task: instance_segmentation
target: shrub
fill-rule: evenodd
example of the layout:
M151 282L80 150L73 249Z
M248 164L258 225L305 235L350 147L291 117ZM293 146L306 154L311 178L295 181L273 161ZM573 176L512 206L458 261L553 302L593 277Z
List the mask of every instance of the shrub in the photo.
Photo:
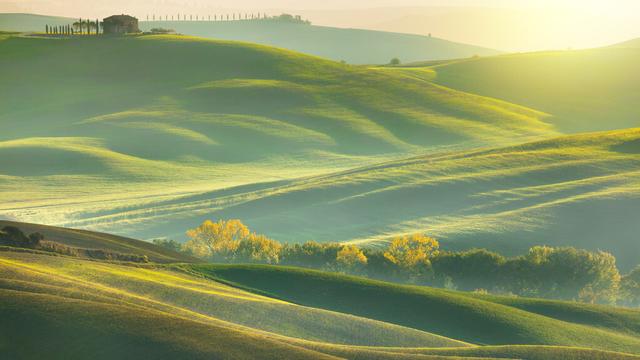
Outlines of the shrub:
M344 245L341 250L337 252L336 257L336 263L338 271L344 271L354 273L360 273L368 263L368 259L362 250L358 247L354 245Z
M152 243L163 248L174 251L179 252L183 251L182 250L182 246L184 246L179 242L175 240L171 239L154 239L153 238Z
M150 33L155 34L174 34L177 32L173 29L159 28L152 28L150 31Z
M463 252L444 252L435 257L431 260L434 273L438 276L441 283L443 284L449 280L457 289L470 291L480 287L490 289L499 289L504 280L503 270L502 266L506 263L506 259L501 255L482 249L475 249Z
M622 305L633 306L640 306L640 266L634 270L630 273L624 276L621 281L620 286L620 302Z
M37 248L39 244L44 238L43 234L37 233L33 233L27 236L18 228L13 226L5 226L0 233L0 244L8 246L20 247L29 248Z
M281 244L264 236L253 233L239 220L221 220L214 222L207 220L196 228L186 232L190 239L183 246L183 250L196 256L213 261L240 262L265 263L274 264L280 261Z

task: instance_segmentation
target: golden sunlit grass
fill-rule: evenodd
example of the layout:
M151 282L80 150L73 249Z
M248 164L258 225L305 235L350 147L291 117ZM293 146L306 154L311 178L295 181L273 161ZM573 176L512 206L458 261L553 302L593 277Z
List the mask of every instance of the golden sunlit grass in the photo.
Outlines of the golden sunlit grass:
M494 57L471 59L436 65L430 68L436 72L435 82L459 90L492 97L527 106L543 111L551 115L547 120L563 132L573 132L611 130L637 126L638 120L636 106L640 99L636 86L640 81L640 77L634 69L640 58L640 49L631 42L617 46L586 50L547 52L507 55Z
M636 261L628 250L636 246L632 238L620 231L636 223L626 215L640 196L640 160L637 147L640 130L630 130L560 137L521 145L473 150L443 151L401 160L393 160L342 172L256 186L234 188L223 191L198 191L174 197L135 199L140 204L128 205L132 201L122 200L122 208L111 211L107 202L102 209L88 215L77 213L77 220L66 223L105 229L115 226L133 229L151 222L173 222L178 230L176 237L192 225L191 221L205 215L211 218L237 218L281 241L351 241L363 243L380 243L398 235L425 232L441 240L465 238L474 235L475 242L469 246L490 246L493 240L507 241L524 252L531 242L558 243L567 233L561 227L597 226L599 231L586 231L574 245L603 250L601 239L605 231L610 239L604 246L618 257L623 267L634 266ZM620 204L617 225L602 223L597 212L608 211L611 200ZM581 216L571 215L574 209L580 209ZM50 214L60 210L48 208ZM322 218L320 222L308 220Z
M637 327L626 329L618 323L634 324L640 315L639 311L547 300L545 306L535 307L524 299L494 296L482 296L425 287L398 285L349 276L326 273L310 270L282 267L238 265L204 265L194 264L184 266L214 279L304 305L358 315L458 338L471 343L490 345L516 344L565 345L635 353L640 351ZM589 315L592 312L603 316ZM555 357L561 356L561 349ZM492 356L499 356L497 350ZM482 349L475 353L480 354Z
M600 337L589 346L604 349L618 346L619 350L634 351L633 339L610 329L597 329L598 322L578 326L507 306L463 294L425 288L413 288L312 271L261 267L225 267L190 265L127 265L32 253L20 253L3 250L0 254L0 300L4 326L11 326L13 334L22 334L21 324L27 324L33 337L26 336L20 340L25 347L10 347L7 354L20 353L22 357L37 358L46 352L55 358L86 353L101 359L115 356L113 352L140 353L162 359L172 354L198 359L216 357L248 358L258 350L261 358L350 359L389 359L422 358L450 360L471 358L478 359L514 358L530 360L578 358L583 360L598 359L637 359L631 355L586 349L551 346L478 346L398 325L409 321L402 314L410 309L417 296L425 296L415 316L439 310L439 315L416 327L436 328L448 333L447 327L457 323L455 309L465 313L465 306L484 309L482 313L470 313L462 317L463 321L477 321L471 329L459 329L459 334L465 337L494 321L518 328L516 336L542 336L535 328L541 326L558 330L531 342L570 344L568 339L590 341L592 335ZM382 313L371 312L370 304L354 295L380 290L386 294L374 297L377 303L394 302L384 310L397 316L388 317ZM300 281L321 291L312 304L304 296ZM591 335L561 337L560 332L571 334L588 330ZM211 275L235 286L210 280ZM39 346L29 346L31 339L37 339ZM242 276L244 270L254 274L248 278ZM287 280L278 284L279 280L280 275L286 275ZM64 337L66 346L55 346ZM252 287L255 292L245 291L241 287ZM307 306L293 305L288 299ZM454 314L442 312L448 307ZM570 302L565 313L571 314ZM108 348L102 351L97 349L108 344ZM369 319L357 315L366 313ZM386 322L371 319L385 318ZM550 305L561 302L547 301Z
M105 297L120 304L157 310L170 313L198 321L208 321L237 329L250 328L260 332L317 341L324 341L358 345L415 346L463 346L463 343L403 327L327 311L297 306L286 302L256 295L218 283L187 275L155 268L141 268L31 254L3 253L0 263L3 279L25 283L41 284L79 291L89 297Z
M145 229L147 224L177 211L186 211L185 217L204 215L203 203L182 204L180 200L248 184L259 187L263 184L332 173L447 147L514 143L555 134L542 113L503 102L455 91L429 82L427 77L416 76L392 69L349 66L285 50L256 45L179 36L137 36L113 38L46 39L13 36L0 43L0 89L9 96L0 98L0 123L6 125L0 145L0 214L6 218L61 225L78 225L129 232L130 227ZM174 236L184 230L173 227L167 235ZM164 209L147 210L152 203ZM127 58L146 59L132 63ZM248 200L255 196L249 194L241 196Z

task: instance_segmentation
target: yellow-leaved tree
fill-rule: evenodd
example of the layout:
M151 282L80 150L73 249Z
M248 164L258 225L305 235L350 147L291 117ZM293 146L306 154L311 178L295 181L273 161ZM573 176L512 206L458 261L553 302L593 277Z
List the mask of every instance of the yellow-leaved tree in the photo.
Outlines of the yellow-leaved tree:
M240 242L236 252L236 260L245 262L256 263L262 263L275 264L279 263L279 259L282 246L280 243L265 236L252 233L245 239Z
M421 264L430 265L430 259L438 254L439 244L437 240L428 236L421 234L414 234L414 235L398 237L393 239L384 255L388 260L402 268L411 268Z
M190 240L185 243L183 249L191 253L195 256L208 259L223 258L232 258L238 249L242 240L247 239L250 234L249 229L239 220L232 219L227 221L223 220L216 222L208 220L204 221L201 225L194 229L188 230L186 233Z
M278 264L282 247L280 243L265 236L253 233L239 220L232 219L215 222L209 220L205 221L198 227L187 231L187 235L190 239L182 246L184 250L198 257L212 261L240 262L259 263Z
M354 269L367 264L368 260L362 250L358 247L354 245L344 245L341 250L339 250L336 256L336 261L339 267L345 270L354 270Z

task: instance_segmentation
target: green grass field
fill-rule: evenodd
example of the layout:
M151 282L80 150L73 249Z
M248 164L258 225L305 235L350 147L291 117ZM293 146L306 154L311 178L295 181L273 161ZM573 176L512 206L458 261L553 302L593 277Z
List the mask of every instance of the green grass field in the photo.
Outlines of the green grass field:
M186 268L246 289L303 305L362 316L456 338L472 344L494 345L525 344L588 347L597 349L639 353L640 343L638 329L621 329L617 323L598 320L575 322L569 320L574 308L571 303L547 301L567 308L554 314L540 314L502 303L500 298L490 297L480 298L467 294L423 287L404 286L352 277L300 269L281 267L253 266L191 265ZM640 311L607 308L611 319L617 318L628 323L636 322ZM599 311L598 307L591 306L591 311ZM585 309L590 305L576 305Z
M625 272L637 265L638 242L636 234L640 229L635 217L639 196L640 130L631 130L568 136L514 146L462 151L451 151L392 161L342 172L259 186L244 186L130 206L110 214L106 212L81 214L72 226L106 229L115 227L145 236L165 235L181 239L184 230L196 226L206 218L240 218L253 229L282 241L352 241L379 245L397 235L424 231L438 238L446 249L485 247L510 255L520 255L533 245L572 246L610 251L617 257L619 265Z
M185 231L208 219L240 219L254 231L284 242L347 242L383 247L391 237L421 232L436 237L447 251L480 247L510 255L520 254L533 245L569 246L612 252L624 273L639 263L640 135L637 115L640 49L635 41L593 50L471 57L469 52L484 50L424 37L287 24L248 22L210 23L150 23L143 26L173 27L184 33L260 42L353 62L380 63L394 57L429 61L400 66L355 66L270 46L186 36L56 37L11 32L70 20L0 13L0 177L0 228L10 225L72 247L147 256L151 263L105 261L41 251L0 246L0 354L10 359L152 358L157 359L251 359L389 359L640 360L640 310L558 301L499 296L393 284L337 274L285 267L210 264L130 237L184 239Z
M424 231L438 238L449 249L484 247L510 255L519 254L534 245L574 246L613 252L624 272L636 265L638 224L633 215L638 203L638 130L562 136L561 116L455 90L433 83L445 81L447 69L521 58L543 59L550 54L513 55L409 67L356 67L264 46L177 36L134 36L113 38L51 39L10 35L0 42L1 97L0 102L0 212L1 218L97 230L142 238L184 238L184 231L209 218L240 218L253 229L281 241L349 241L379 245L397 235ZM617 50L607 49L560 53L549 59L566 59L564 67L580 61L583 72L607 82L612 101L633 100L633 90L625 93L632 97L612 96L634 85L621 75L628 63ZM585 119L584 124L597 128L606 122ZM545 60L544 69L562 70ZM574 86L567 75L560 83ZM616 127L612 116L605 127Z
M35 359L43 356L54 359L80 358L86 356L102 359L133 355L160 359L181 358L250 358L258 352L262 358L321 359L561 359L635 359L639 357L622 353L640 353L640 343L636 336L596 320L580 324L523 310L488 299L478 299L475 295L424 288L401 286L338 275L298 269L257 266L173 265L131 265L40 254L8 251L4 248L0 254L0 314L4 320L0 324L2 353L16 358ZM630 322L639 312L607 308L611 315ZM571 303L548 302L566 307L563 313L573 312ZM102 243L91 234L86 234L86 242Z
M134 207L159 201L170 202L212 191L247 185L258 189L265 183L330 173L443 148L505 144L557 134L540 112L496 100L454 91L392 69L355 67L287 51L257 45L174 36L60 39L10 36L0 42L0 73L2 77L0 105L0 212L5 218L52 224L69 225L75 220L84 221L89 213L95 225ZM140 225L140 216L134 216L126 229L107 229L120 234L141 235L129 227L145 228L157 213L143 215L146 225ZM127 222L128 215L118 221Z
M548 121L564 132L576 132L609 130L636 127L640 124L640 116L637 111L637 105L640 101L640 92L636 86L640 81L640 75L634 70L640 59L640 48L637 40L609 47L587 50L518 54L458 61L437 65L432 68L437 74L435 82L459 90L496 98L537 109L551 115Z

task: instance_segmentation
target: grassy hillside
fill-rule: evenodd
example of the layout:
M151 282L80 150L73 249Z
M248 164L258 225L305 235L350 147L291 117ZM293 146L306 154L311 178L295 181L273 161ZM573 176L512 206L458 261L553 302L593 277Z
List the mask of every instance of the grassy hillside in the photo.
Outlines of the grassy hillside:
M488 96L531 107L551 115L550 121L564 132L575 132L619 129L639 126L640 116L637 112L637 105L640 101L640 92L637 85L640 81L640 75L635 71L636 65L640 60L640 47L634 46L637 42L632 41L618 46L589 50L533 53L510 55L453 62L433 67L437 74L436 83L460 90Z
M631 352L640 352L637 338L592 324L578 325L549 318L459 293L399 286L331 274L294 269L261 267L125 265L55 256L1 251L0 256L0 329L0 348L8 357L26 359L79 359L89 357L100 359L135 356L159 359L190 358L194 359L251 358L259 353L261 358L314 359L512 359L638 359L631 355L587 349L543 346L477 346L418 329L431 328L462 335L505 343L515 340L531 340L533 344L578 343L592 341L590 347ZM205 278L212 276L260 289L278 298L256 294ZM539 326L556 326L558 331L546 334L539 331ZM371 304L394 304L375 308ZM389 316L390 322L375 320ZM487 332L485 328L494 326L496 331ZM484 325L486 335L478 335ZM402 321L416 328L399 325ZM518 332L511 335L504 327ZM357 316L365 312L370 318Z
M341 275L291 268L259 266L236 266L192 265L189 269L229 283L303 305L354 314L457 338L471 343L493 345L521 344L556 345L587 347L607 350L640 353L640 344L637 329L631 332L623 332L614 324L609 327L606 322L596 320L586 323L572 322L562 318L564 313L560 312L554 316L544 316L495 301L490 298L479 298L466 294L422 287L403 286ZM609 308L609 312L615 316L630 322L637 318L639 312ZM572 308L571 303L550 302L566 306L568 314ZM449 354L458 354L453 350Z
M57 242L71 247L87 249L98 249L111 251L119 253L128 254L146 255L150 261L158 263L193 262L198 262L199 260L190 256L157 246L148 242L107 234L77 229L73 229L33 224L22 223L0 220L0 230L6 226L13 226L28 234L38 232L44 235L46 240Z
M484 56L497 55L498 51L471 45L452 42L447 40L419 35L356 29L347 29L271 21L259 21L248 20L225 22L158 21L142 22L141 29L146 30L159 27L173 29L180 33L196 36L229 40L245 41L284 48L331 59L338 61L343 60L352 64L387 64L394 56L405 62L472 57L476 55Z
M332 174L264 185L260 187L238 187L127 208L113 215L91 216L75 221L74 226L116 226L137 231L131 225L152 219L157 223L145 228L151 234L162 233L177 237L206 218L240 218L253 229L282 241L357 241L377 244L399 234L425 232L438 238L446 249L485 247L510 255L522 254L532 245L572 246L610 251L617 257L621 268L626 271L638 264L636 255L640 250L636 235L640 230L634 211L640 198L640 129L569 136L515 146L468 151L445 152L390 162Z
M617 44L613 45L613 47L622 48L640 48L640 38L636 38L638 39L634 39Z
M3 319L2 326L3 336L1 345L4 356L16 359L80 359L84 358L101 359L128 358L181 359L216 359L220 358L251 359L257 352L264 359L280 359L284 357L294 359L338 359L330 356L284 344L245 332L231 330L224 327L205 324L155 311L140 309L133 311L127 307L22 291L0 290L0 315Z
M134 267L45 255L5 252L0 254L0 265L3 287L13 290L43 293L70 298L126 306L133 310L141 308L172 314L179 317L229 328L233 330L250 330L263 336L280 337L291 337L304 340L337 343L349 345L385 346L451 347L467 345L462 342L421 331L365 318L318 309L304 307L262 296L256 295L198 277L166 270L152 266Z
M172 36L151 36L111 38L51 39L12 36L0 41L0 146L0 215L5 218L52 224L67 224L81 214L90 213L94 220L153 201L169 201L210 191L241 185L262 183L328 173L448 146L507 143L554 134L554 129L543 121L545 115L531 109L455 91L394 70L355 67L287 51L255 45ZM138 215L130 226L140 226Z

